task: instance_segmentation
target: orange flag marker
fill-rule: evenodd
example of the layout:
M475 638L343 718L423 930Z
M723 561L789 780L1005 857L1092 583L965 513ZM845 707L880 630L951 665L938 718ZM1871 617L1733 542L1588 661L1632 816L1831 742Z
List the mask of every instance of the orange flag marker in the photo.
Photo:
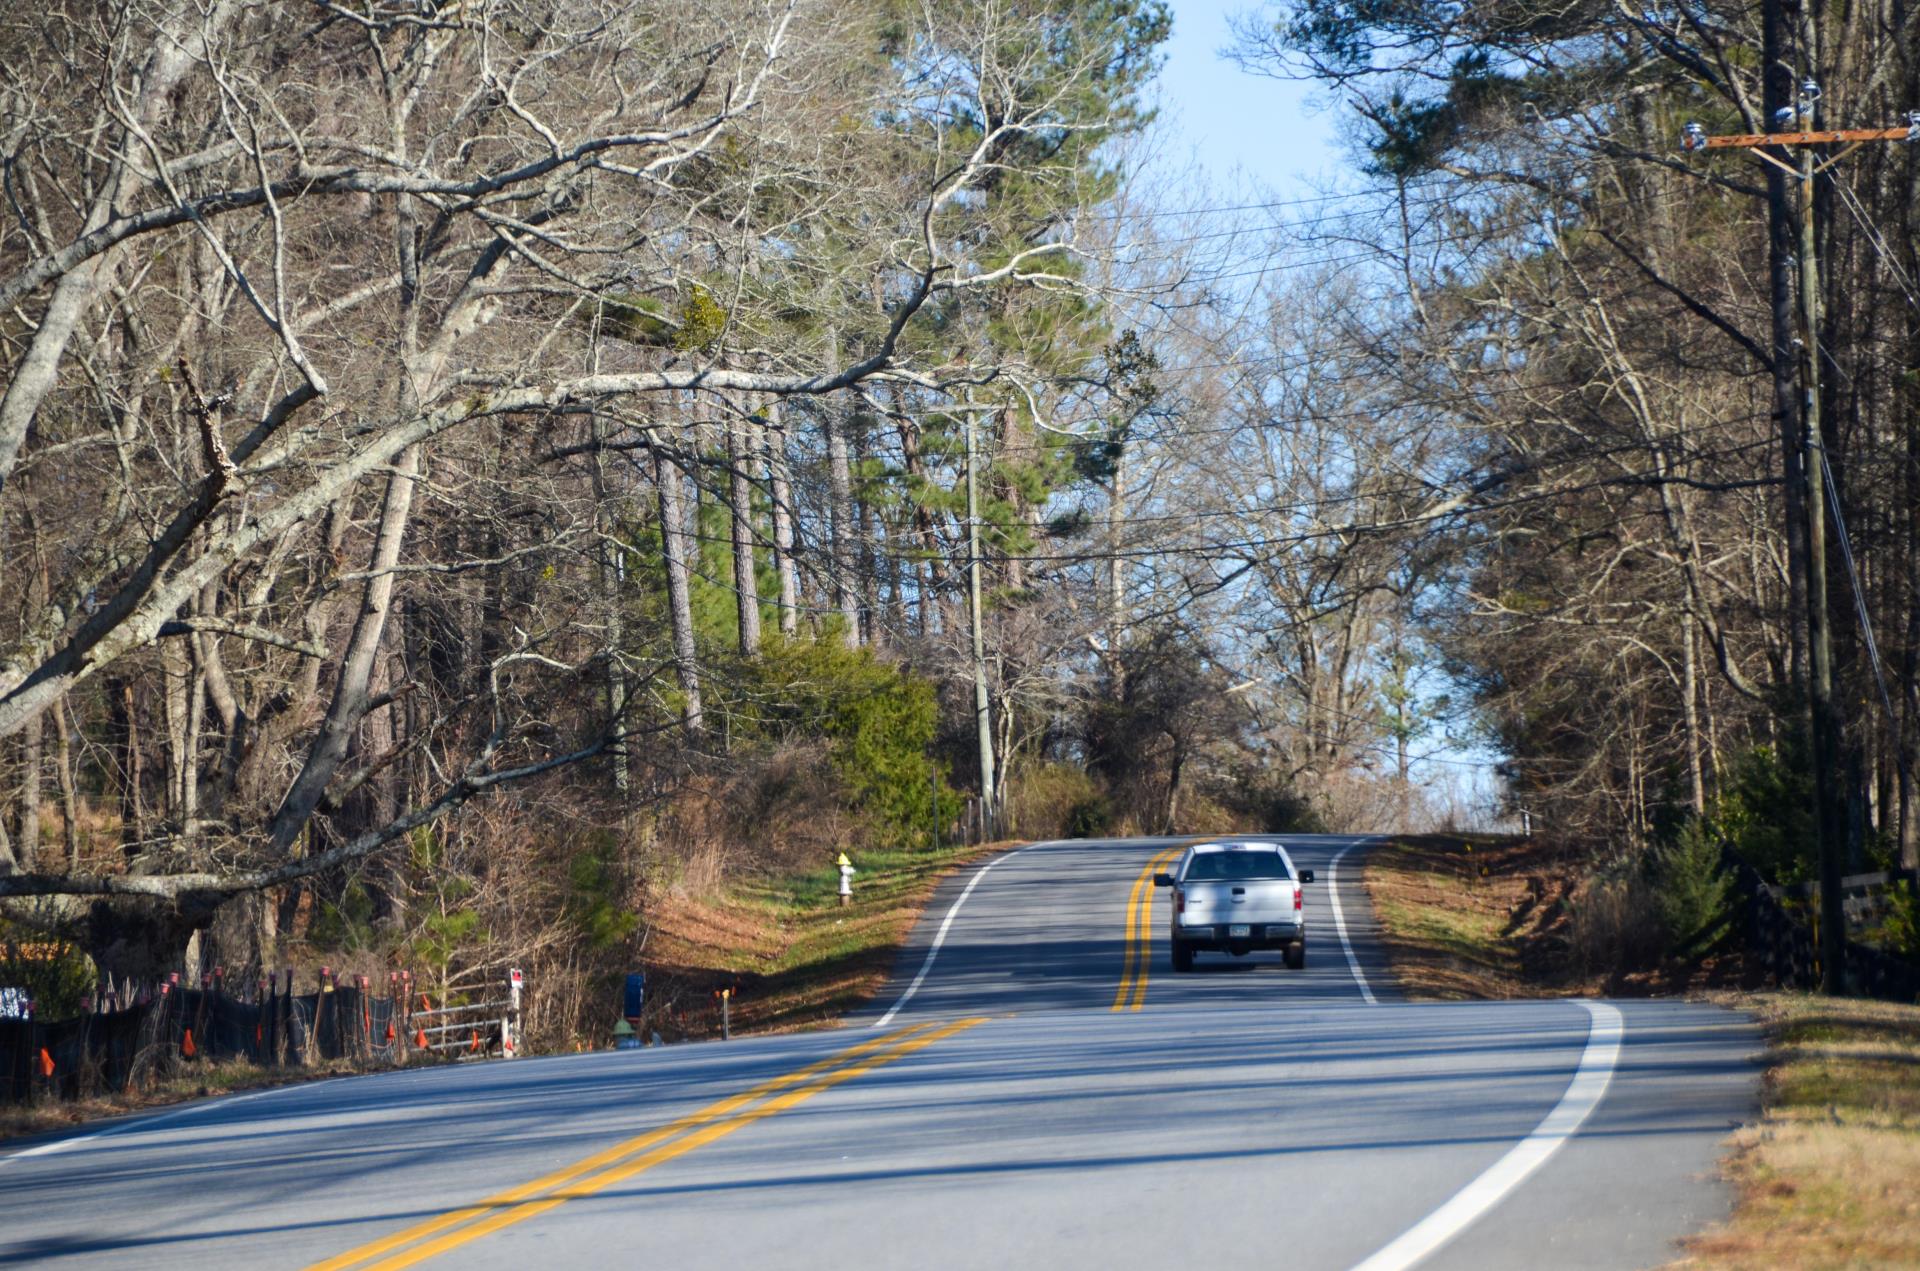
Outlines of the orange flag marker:
M194 1058L197 1054L197 1049L195 1045L191 1029L185 1029L181 1051L182 1055L187 1058Z
M42 1078L51 1079L55 1071L55 1066L48 1050L44 1047L40 1049L39 1064Z

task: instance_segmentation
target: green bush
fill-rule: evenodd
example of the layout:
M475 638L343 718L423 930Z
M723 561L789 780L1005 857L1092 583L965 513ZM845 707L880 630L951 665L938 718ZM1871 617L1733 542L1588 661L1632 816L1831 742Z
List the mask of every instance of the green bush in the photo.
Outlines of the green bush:
M1696 817L1685 821L1670 843L1654 852L1651 874L1653 904L1661 924L1669 954L1694 958L1712 951L1726 936L1730 926L1733 879L1722 867L1721 836L1711 821Z
M1759 870L1770 882L1789 885L1809 880L1815 871L1811 781L1798 744L1783 747L1759 746L1737 757L1724 792L1713 808L1713 822L1741 858Z
M1072 838L1098 838L1108 833L1114 823L1115 811L1111 800L1103 794L1096 794L1072 805L1066 813L1065 836Z
M375 949L379 944L379 934L376 929L374 901L361 882L354 879L343 888L336 899L319 899L306 936L307 941L316 948L344 953L359 953Z
M1891 952L1909 958L1920 958L1920 901L1910 883L1903 878L1891 884L1886 897L1887 911L1881 929L1884 945Z
M808 738L825 738L833 765L857 806L905 844L930 843L934 823L947 824L958 816L959 800L929 755L937 725L937 702L932 684L876 656L870 648L850 648L830 634L820 640L769 639L763 646L760 658L741 667L747 683L737 718L736 738L757 738L774 744Z
M20 990L34 1003L35 1016L44 1020L65 1019L79 1014L82 999L90 992L98 977L93 961L75 945L33 930L23 924L0 919L0 988Z
M639 916L628 907L627 896L630 886L620 859L620 842L613 834L602 831L589 834L568 861L568 892L565 912L592 950L605 950L624 945L638 928Z

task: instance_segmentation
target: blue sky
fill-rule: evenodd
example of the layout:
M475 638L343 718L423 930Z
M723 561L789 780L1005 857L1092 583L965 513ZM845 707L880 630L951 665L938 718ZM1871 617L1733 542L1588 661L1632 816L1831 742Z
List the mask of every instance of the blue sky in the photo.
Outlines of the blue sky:
M1218 54L1230 42L1229 17L1256 7L1252 0L1171 0L1173 32L1160 82L1161 125L1167 136L1156 168L1170 174L1192 159L1207 174L1216 192L1264 192L1283 199L1310 195L1330 184L1344 166L1335 142L1335 115L1324 108L1325 94L1316 87L1296 81L1278 80L1246 73Z
M1337 143L1337 115L1319 86L1246 73L1219 53L1231 42L1230 17L1259 7L1259 0L1171 0L1173 30L1158 88L1158 137L1147 171L1157 178L1178 180L1191 174L1206 182L1213 204L1269 199L1307 198L1356 184L1354 170ZM1438 791L1450 790L1476 813L1490 804L1497 786L1490 767L1498 756L1479 743L1442 734L1425 737L1416 746L1415 777Z

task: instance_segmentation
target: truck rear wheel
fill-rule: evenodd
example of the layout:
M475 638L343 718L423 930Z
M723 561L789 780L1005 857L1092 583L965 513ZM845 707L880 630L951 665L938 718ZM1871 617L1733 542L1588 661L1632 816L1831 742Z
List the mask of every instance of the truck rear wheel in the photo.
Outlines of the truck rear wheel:
M1303 968L1305 963L1305 949L1304 940L1299 940L1288 945L1285 952L1285 965L1290 969L1298 970Z
M1171 944L1171 965L1175 972L1190 972L1194 965L1194 953L1191 947L1175 939Z

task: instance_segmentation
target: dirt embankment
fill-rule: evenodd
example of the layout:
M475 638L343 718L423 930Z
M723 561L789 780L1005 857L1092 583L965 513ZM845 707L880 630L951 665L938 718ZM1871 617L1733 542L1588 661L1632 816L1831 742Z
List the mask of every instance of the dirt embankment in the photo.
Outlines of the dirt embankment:
M1737 952L1720 953L1704 959L1639 967L1610 966L1579 947L1574 912L1581 900L1585 858L1550 840L1481 835L1420 835L1402 837L1369 852L1364 875L1397 980L1407 997L1447 1000L1575 996L1635 997L1758 988L1760 984Z

